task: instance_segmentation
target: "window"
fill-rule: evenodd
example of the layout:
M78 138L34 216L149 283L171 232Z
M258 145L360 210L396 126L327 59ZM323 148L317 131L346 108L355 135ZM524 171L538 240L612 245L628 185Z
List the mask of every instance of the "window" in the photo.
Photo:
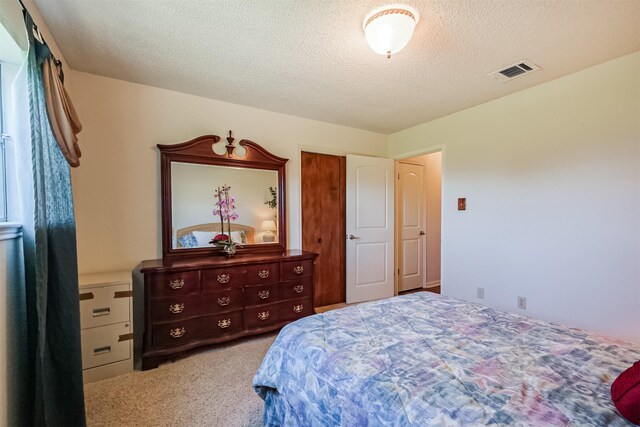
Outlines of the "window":
M15 153L16 143L15 135L25 126L24 120L21 121L13 107L14 90L21 91L26 89L26 82L17 79L20 69L26 57L26 52L21 49L16 41L6 29L3 22L0 22L0 75L0 222L21 222L21 213L19 209L18 175L19 171ZM0 11L0 18L5 18L3 14L4 4ZM28 110L27 106L20 107Z
M8 219L8 197L7 190L8 192L7 175L7 160L6 145L8 138L5 131L4 98L3 87L4 80L3 79L3 66L0 62L0 222L6 222Z

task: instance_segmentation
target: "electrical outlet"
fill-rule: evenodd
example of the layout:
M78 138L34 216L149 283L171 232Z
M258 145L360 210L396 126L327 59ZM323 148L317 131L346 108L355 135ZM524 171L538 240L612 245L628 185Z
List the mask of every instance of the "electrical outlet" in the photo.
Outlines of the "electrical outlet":
M483 287L478 287L477 290L477 298L480 299L484 299L484 297L485 291Z
M526 309L526 298L524 297L518 297L518 300L517 305L519 309Z

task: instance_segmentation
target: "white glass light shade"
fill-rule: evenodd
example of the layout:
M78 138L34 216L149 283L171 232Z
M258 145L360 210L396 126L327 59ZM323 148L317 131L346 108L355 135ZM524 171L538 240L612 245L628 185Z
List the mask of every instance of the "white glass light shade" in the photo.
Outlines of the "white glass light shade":
M416 10L408 6L400 5L392 5L372 10L365 18L363 24L366 39L370 47L378 54L387 55L388 58L405 47L411 39L415 26L419 19L419 15Z
M272 220L264 220L261 225L261 229L267 231L272 231L276 230L276 225L274 221Z

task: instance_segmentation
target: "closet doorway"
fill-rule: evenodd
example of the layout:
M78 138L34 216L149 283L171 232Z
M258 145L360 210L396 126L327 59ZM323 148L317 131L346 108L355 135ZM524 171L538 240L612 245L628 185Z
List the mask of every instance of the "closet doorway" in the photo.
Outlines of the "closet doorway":
M302 249L320 254L315 264L314 307L321 307L345 302L346 290L346 221L346 157L340 156L307 152L302 151L301 156L301 191Z
M396 239L397 293L422 289L440 293L441 247L441 199L442 177L442 152L438 151L432 153L396 161Z

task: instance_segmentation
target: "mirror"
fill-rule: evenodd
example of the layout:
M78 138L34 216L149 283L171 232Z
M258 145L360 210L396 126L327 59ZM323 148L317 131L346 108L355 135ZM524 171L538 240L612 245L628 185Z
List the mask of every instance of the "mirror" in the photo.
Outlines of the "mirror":
M214 247L210 241L224 229L228 234L228 223L220 219L220 213L213 215L218 199L214 194L220 187L227 186L235 207L232 211L232 215L235 219L230 222L232 240L243 245L274 243L278 242L277 215L277 194L278 180L277 171L268 170L177 162L171 162L171 169L173 249L184 249L202 247Z
M252 141L242 140L236 145L230 131L226 146L217 135L206 135L184 143L172 145L157 145L161 153L162 225L163 258L216 254L222 254L221 247L210 242L221 233L239 245L238 252L254 252L280 250L286 249L285 195L285 165L288 160L273 155ZM223 228L221 224L220 205L223 206ZM218 196L218 191L225 188L229 190Z

